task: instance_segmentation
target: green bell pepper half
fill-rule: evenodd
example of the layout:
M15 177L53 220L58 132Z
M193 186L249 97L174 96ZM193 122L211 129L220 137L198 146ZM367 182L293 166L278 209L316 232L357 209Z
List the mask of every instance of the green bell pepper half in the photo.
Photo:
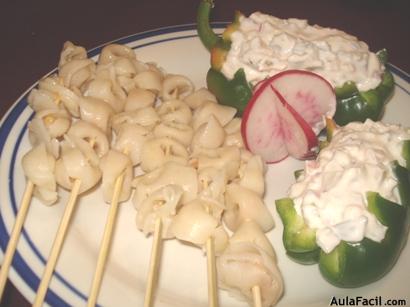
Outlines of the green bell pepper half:
M356 244L343 241L330 253L326 253L320 249L316 243L315 230L308 227L305 223L302 216L298 215L294 207L293 199L287 198L276 200L276 208L284 225L283 238L283 243L289 257L296 262L304 264L311 264L318 263L321 274L327 281L336 286L347 288L363 286L373 282L381 278L390 271L399 257L401 252L407 241L410 223L410 140L404 142L402 154L406 161L406 167L400 166L397 162L393 162L392 167L398 181L398 187L401 201L400 205L385 199L376 192L367 192L368 210L375 215L379 222L388 227L384 239L379 243L366 238Z
M240 116L252 96L253 86L247 81L245 73L241 68L235 75L232 81L225 77L221 70L227 54L230 48L230 35L238 26L240 13L236 12L234 21L226 29L221 37L215 34L210 24L210 15L214 5L214 0L201 0L197 12L197 32L203 44L211 53L211 67L207 74L206 80L208 88L217 98L222 104L234 107L238 109L238 115ZM394 89L394 82L392 74L386 69L382 76L382 81L376 88L366 91L358 91L354 82L347 82L341 87L335 88L337 103L336 112L334 118L338 125L344 125L353 121L360 121L364 122L368 117L374 120L379 120L383 114L386 103L392 94ZM380 50L377 55L383 64L387 64L387 54L386 50Z
M214 5L213 0L202 0L198 8L197 19L197 28L198 34L203 44L211 52L211 67L208 72L206 77L207 87L217 98L220 103L226 105L234 107L238 110L237 115L241 116L252 95L252 87L247 80L243 69L239 69L231 80L225 77L225 75L220 71L224 62L231 45L230 35L235 29L239 22L240 13L236 12L234 22L227 27L221 37L217 35L213 32L209 22L211 11Z
M374 121L380 120L384 112L385 106L387 102L392 95L394 90L394 80L393 76L387 68L386 68L382 76L382 81L376 88L365 91L359 91L353 82L347 82L341 87L335 89L336 96L337 100L336 111L334 119L338 125L345 125L350 122L355 121L359 121L364 122L368 117ZM377 53L379 59L383 64L387 65L387 51L384 49Z

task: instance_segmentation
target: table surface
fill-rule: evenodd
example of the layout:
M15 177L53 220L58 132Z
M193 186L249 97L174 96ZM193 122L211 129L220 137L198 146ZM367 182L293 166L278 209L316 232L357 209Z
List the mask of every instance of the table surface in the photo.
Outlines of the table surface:
M41 77L56 67L60 51L64 42L68 40L89 49L118 38L140 32L166 26L195 23L196 10L198 1L186 0L154 0L150 1L132 0L100 1L28 1L0 1L0 35L1 39L0 58L0 118L4 114L18 97ZM239 9L246 15L258 10L282 18L292 17L306 19L312 24L318 24L322 26L337 28L356 36L367 43L373 52L385 47L389 53L389 62L410 73L410 21L409 16L410 0L314 0L310 1L280 0L224 0L216 3L212 19L216 21L232 21L234 9ZM8 283L0 306L29 306L29 304L12 285Z

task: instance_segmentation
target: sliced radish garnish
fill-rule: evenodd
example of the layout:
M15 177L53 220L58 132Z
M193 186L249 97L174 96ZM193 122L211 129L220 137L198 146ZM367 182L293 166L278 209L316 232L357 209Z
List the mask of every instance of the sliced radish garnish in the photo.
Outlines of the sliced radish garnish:
M318 144L317 135L324 126L324 116L333 116L336 106L336 99L333 89L327 81L313 73L304 71L291 70L280 73L258 84L252 97L244 111L243 116L241 130L246 147L255 154L261 155L264 160L269 163L277 162L285 158L289 155L299 159L303 159L312 157Z
M316 135L312 128L305 120L284 98L271 84L271 88L279 99L283 106L288 112L283 112L281 113L283 117L292 116L300 127L302 129L294 129L294 133L293 137L297 140L294 142L289 140L285 138L285 140L289 154L293 157L300 159L310 158L315 155L314 149L318 147L318 140ZM292 122L288 119L288 123ZM307 144L304 143L307 142Z
M317 134L325 127L324 117L332 118L334 116L336 109L336 98L334 89L330 83L322 77L310 71L294 70L288 70L277 74L269 79L272 85L295 110L295 111L301 115Z

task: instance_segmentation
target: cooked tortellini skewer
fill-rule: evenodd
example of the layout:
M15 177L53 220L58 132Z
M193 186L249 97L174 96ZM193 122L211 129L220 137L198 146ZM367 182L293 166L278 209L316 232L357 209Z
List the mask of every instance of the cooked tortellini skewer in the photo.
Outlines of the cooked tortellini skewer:
M34 195L46 204L57 202L57 185L71 191L65 221L69 220L78 195L91 190L98 185L103 199L110 207L88 305L96 304L118 204L132 198L136 211L136 226L146 235L153 235L153 248L147 284L146 306L152 301L160 245L163 239L177 239L205 249L208 259L208 275L209 301L217 302L215 266L215 254L217 255L225 288L237 287L249 299L249 287L260 287L263 302L275 302L277 298L273 281L278 281L274 252L264 234L273 227L273 219L262 201L264 193L264 164L261 158L245 150L240 130L241 118L235 118L236 109L218 104L214 95L204 88L196 90L191 80L185 76L166 73L154 63L144 63L136 57L134 50L126 46L111 44L104 47L97 62L88 58L85 49L66 41L61 54L57 72L41 80L38 87L29 94L28 102L36 113L29 125L29 133L34 149L23 160L23 167L29 181L34 184ZM47 265L35 302L36 307L41 305L57 258L53 256ZM236 266L256 267L255 273L241 285L232 282ZM52 250L61 249L61 237ZM230 240L225 227L234 233ZM63 234L66 230L68 223L60 227Z

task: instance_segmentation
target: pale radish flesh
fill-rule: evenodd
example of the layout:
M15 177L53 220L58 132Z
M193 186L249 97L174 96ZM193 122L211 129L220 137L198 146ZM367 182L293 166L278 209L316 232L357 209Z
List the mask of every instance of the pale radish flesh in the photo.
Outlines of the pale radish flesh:
M318 141L317 137L315 133L311 127L305 120L284 98L271 84L270 86L272 91L276 94L282 105L288 112L282 112L283 119L291 115L296 122L295 125L292 120L282 121L282 125L286 125L286 121L290 125L298 126L299 125L301 129L293 128L293 137L296 139L293 141L289 141L286 137L285 140L286 146L290 155L295 158L302 159L311 157L315 155L314 149L316 149L318 145Z
M244 141L247 148L252 152L259 155L267 162L276 162L288 157L288 152L284 139L284 131L283 131L281 115L278 111L277 105L281 106L279 99L275 93L271 90L257 90L244 111L241 128Z
M246 147L252 152L261 156L266 162L271 163L277 162L285 158L289 155L299 159L304 159L313 157L318 144L317 135L325 126L324 117L333 117L336 107L336 99L334 91L330 84L323 78L311 72L294 70L290 70L278 74L258 84L251 99L246 108L243 115L241 131Z
M272 163L277 162L285 158L290 154L294 157L301 159L310 156L311 148L317 144L316 136L313 132L308 124L299 116L292 114L294 111L278 94L269 84L266 86L261 86L255 93L254 98L245 110L242 122L242 130L247 148L255 154L259 155L268 163Z
M277 74L271 78L271 84L293 108L296 112L300 114L303 118L312 128L317 135L325 126L324 116L331 118L334 116L336 109L336 97L332 85L322 77L312 72L299 70L289 70Z

